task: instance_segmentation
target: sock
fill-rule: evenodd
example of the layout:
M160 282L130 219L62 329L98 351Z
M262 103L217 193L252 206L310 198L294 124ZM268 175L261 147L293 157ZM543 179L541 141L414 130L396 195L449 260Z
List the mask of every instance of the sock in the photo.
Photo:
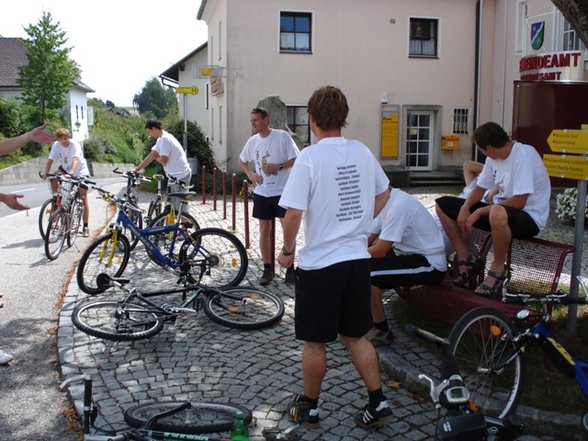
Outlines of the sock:
M265 264L264 265L264 269L271 269L271 264L267 263Z
M381 388L378 389L374 391L368 391L369 403L368 401L369 406L373 408L377 408L380 403L385 400L385 397Z
M318 406L318 398L316 399L311 399L305 396L304 395L304 399L310 404L310 408L312 409L316 409Z
M83 227L86 228L88 228L88 223L84 223Z
M389 328L386 320L382 321L384 322L377 322L379 323L374 322L374 327L379 330L384 332L388 332Z

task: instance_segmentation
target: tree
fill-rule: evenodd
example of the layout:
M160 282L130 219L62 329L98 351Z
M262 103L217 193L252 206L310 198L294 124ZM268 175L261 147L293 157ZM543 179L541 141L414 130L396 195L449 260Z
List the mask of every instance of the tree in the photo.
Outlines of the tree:
M37 109L41 122L45 121L47 112L51 110L59 111L67 103L67 92L71 90L75 80L80 76L80 70L77 64L68 57L72 49L64 46L67 42L65 32L60 29L59 22L54 23L51 14L43 11L42 17L36 25L30 25L24 29L30 38L24 40L28 60L28 64L19 68L19 77L17 81L19 85L23 90L23 102Z
M572 28L576 31L577 35L587 48L588 46L588 0L551 0L554 5L559 9Z
M133 100L141 114L152 113L156 118L161 119L177 108L177 99L174 91L170 89L165 90L155 76L146 82L141 92L135 95Z

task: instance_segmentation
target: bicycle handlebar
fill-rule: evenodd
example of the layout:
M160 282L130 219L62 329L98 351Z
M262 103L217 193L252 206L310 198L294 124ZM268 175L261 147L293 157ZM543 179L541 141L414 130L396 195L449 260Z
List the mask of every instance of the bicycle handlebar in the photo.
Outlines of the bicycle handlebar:
M579 305L588 304L587 298L581 297L572 297L562 292L551 294L544 296L535 296L525 293L519 293L515 294L507 293L503 295L502 302L508 304L518 304L523 305L535 303L544 304L552 303L555 304L570 305L575 304Z
M120 171L117 166L113 171L113 172L117 174L121 174L123 177L130 178L134 180L138 180L146 182L150 182L153 180L152 179L138 172L128 171Z

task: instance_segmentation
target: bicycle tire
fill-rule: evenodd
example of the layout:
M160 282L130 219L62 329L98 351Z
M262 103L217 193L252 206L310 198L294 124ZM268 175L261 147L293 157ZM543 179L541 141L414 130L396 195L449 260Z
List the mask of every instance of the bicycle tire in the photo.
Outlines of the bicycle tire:
M81 302L74 307L71 318L73 323L78 329L87 334L96 337L113 341L134 341L148 338L160 332L164 325L164 319L158 312L135 303L120 301L102 300L100 301Z
M113 252L112 232L101 236L88 247L83 254L77 269L76 276L77 282L80 289L87 294L94 295L102 293L104 289L99 288L96 282L96 277L101 273L105 273L113 277L120 277L126 268L130 254L130 245L128 239L122 234L118 233L118 244Z
M63 248L67 233L67 215L62 208L61 208L54 211L50 216L45 236L44 246L46 255L49 260L56 260Z
M54 201L53 197L45 201L41 207L39 215L38 224L40 234L43 240L45 240L47 227L51 212L51 205Z
M162 213L162 208L161 199L158 198L157 200L151 201L148 208L146 222L148 226L150 226L153 220L157 217Z
M248 257L244 246L236 236L225 230L217 228L205 228L190 234L189 238L185 240L180 249L179 258L180 270L190 276L192 282L208 287L215 287L219 289L225 289L238 285L245 277L248 265Z
M157 234L149 235L149 238L155 245L159 249L161 253L167 256L170 256L170 250L171 242L170 235L174 233L163 233L161 234ZM168 210L164 210L164 211L151 220L148 226L150 228L154 227L169 226ZM188 213L182 213L181 224L189 223L193 226L187 231L198 231L200 228L193 216ZM149 256L155 263L159 263L152 253L147 252ZM175 240L182 240L182 236L177 235ZM179 258L176 254L173 258L177 259Z
M193 434L222 432L231 430L235 415L238 411L243 412L245 422L249 424L252 419L251 411L241 406L223 403L199 402L192 402L190 408L160 419L151 425L148 429L186 434ZM137 405L127 409L124 413L125 422L132 427L144 428L152 416L175 408L184 403L180 401L172 401Z
M285 311L284 305L281 299L273 294L256 288L244 287L236 287L223 290L225 291L218 290L215 294L209 295L204 305L204 309L207 316L217 323L233 328L244 330L248 330L259 329L273 325L282 319Z
M82 199L76 198L70 208L71 212L68 214L70 217L70 227L67 236L67 243L68 247L72 247L74 243L82 229L82 220L84 208Z
M480 307L469 311L458 320L450 331L449 338L451 351L455 356L467 387L471 394L471 401L476 404L478 411L482 414L499 418L505 418L516 410L523 389L524 371L523 359L519 354L503 368L501 366L505 360L513 355L517 347L513 339L517 334L516 328L510 319L495 308Z

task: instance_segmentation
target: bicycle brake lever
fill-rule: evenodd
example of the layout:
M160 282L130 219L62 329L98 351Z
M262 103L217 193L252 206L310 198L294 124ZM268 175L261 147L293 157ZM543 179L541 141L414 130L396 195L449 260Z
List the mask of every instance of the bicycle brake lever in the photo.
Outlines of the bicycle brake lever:
M430 396L432 400L436 405L439 401L438 396L435 384L432 378L424 374L419 374L418 377L420 380L424 380L429 383L430 389Z

